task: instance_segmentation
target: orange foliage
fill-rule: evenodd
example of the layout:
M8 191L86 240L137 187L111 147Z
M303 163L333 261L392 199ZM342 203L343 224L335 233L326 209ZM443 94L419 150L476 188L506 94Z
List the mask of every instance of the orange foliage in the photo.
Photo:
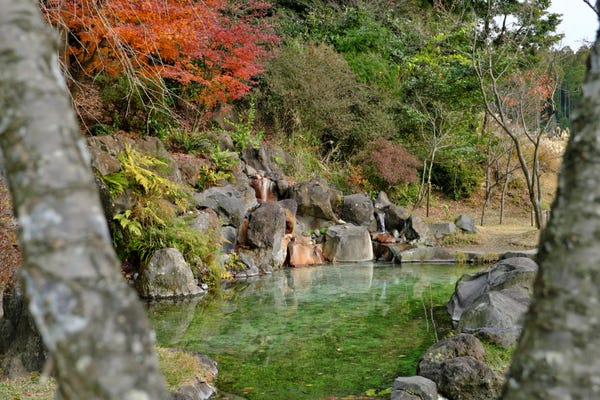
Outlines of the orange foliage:
M547 101L552 98L556 85L556 81L545 72L530 70L523 73L513 74L511 80L512 93L506 96L504 100L509 107L514 107L525 104L531 105L539 111L543 109Z
M90 74L103 71L113 75L124 72L134 72L140 76L151 79L166 78L175 80L186 86L193 84L198 88L194 100L208 108L240 98L249 91L254 77L263 71L262 63L269 55L269 46L278 41L265 17L272 5L265 1L185 0L47 0L41 2L41 8L50 23L67 32L68 44L64 54L64 62L71 68L78 68Z

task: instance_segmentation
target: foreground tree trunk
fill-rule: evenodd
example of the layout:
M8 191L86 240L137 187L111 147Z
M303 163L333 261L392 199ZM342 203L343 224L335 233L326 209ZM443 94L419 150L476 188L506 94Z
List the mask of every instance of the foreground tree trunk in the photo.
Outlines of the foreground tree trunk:
M534 299L527 316L523 334L517 348L502 399L600 399L600 336L598 332L600 321L600 94L600 42L598 38L592 50L586 82L583 89L584 95L564 157L557 196L553 206L551 219L542 236L539 255L540 270L535 285Z
M113 250L83 141L80 135L56 56L56 39L42 20L35 0L0 0L0 144L20 231L19 238L24 255L23 275L30 303L29 309L55 363L59 394L64 399L106 399L133 400L166 399L167 395L154 351L149 325L145 312L134 291L129 288L119 274L118 260Z

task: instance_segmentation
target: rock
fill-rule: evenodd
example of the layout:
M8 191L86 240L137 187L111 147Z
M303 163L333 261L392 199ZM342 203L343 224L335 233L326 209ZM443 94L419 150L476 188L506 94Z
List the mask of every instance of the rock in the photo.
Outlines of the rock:
M290 199L285 199L278 202L280 206L284 208L286 215L286 234L293 234L296 228L296 222L297 204L294 200Z
M383 243L396 243L398 240L395 236L388 232L380 232L373 235L373 240L374 242Z
M287 251L287 242L284 241L286 228L286 214L284 209L276 202L267 202L262 204L250 214L246 236L246 244L254 256L254 261L259 268L265 271L280 268L283 264L285 260Z
M401 262L401 254L405 251L416 248L411 244L405 242L399 243L400 242L392 243L380 243L374 240L373 245L374 257L380 261L397 262L395 261Z
M521 331L523 323L523 317L529 305L529 297L518 299L510 295L510 291L490 291L478 297L463 313L458 323L458 331L467 333L480 334L496 344L506 347L516 342Z
M141 268L139 277L136 282L136 286L141 297L154 299L187 296L192 296L202 294L203 290L197 285L192 272L179 250L172 248L165 248L155 252L147 266Z
M481 333L489 338L494 338L494 342L503 346L514 343L522 327L522 318L528 307L533 291L533 284L537 271L537 264L528 257L516 257L500 261L484 271L469 275L464 275L457 283L455 292L447 304L447 308L454 325L470 333Z
M282 178L284 174L280 164L289 158L289 155L278 146L268 143L263 143L257 148L253 148L251 145L245 148L242 153L242 158L246 163L250 167L259 173L268 177L275 181Z
M535 259L537 255L537 249L530 249L532 250L510 251L506 252L500 255L499 259L502 260L510 258L521 257L526 257L535 260Z
M237 242L237 230L232 226L225 226L220 229L221 235L221 243L220 250L225 254L230 254L234 253L236 248Z
M259 268L257 267L252 254L243 251L239 251L238 256L239 260L247 267L244 271L237 271L235 276L238 278L244 278L256 276L260 274Z
M269 248L280 247L285 233L286 215L284 210L277 202L267 202L262 204L250 214L246 239L246 244L253 248Z
M27 375L35 371L41 371L46 361L48 354L38 330L28 309L23 290L18 286L10 291L6 290L3 296L2 303L3 315L0 321L0 367L4 375L10 378Z
M408 210L404 209L393 204L391 204L384 209L385 213L385 226L386 230L391 232L394 230L396 230L402 235L405 231L410 214Z
M215 211L209 208L205 208L207 209L200 210L195 213L195 217L191 224L191 227L201 232L206 232L210 234L216 234L220 230L221 226L218 216Z
M295 267L305 265L317 265L325 263L325 259L323 255L322 246L314 243L309 237L301 236L293 238L288 245L288 262L290 266Z
M123 143L113 136L94 136L92 137L87 137L88 148L91 158L91 166L99 175L103 176L118 172L122 168L118 159L118 155L123 149Z
M290 198L296 201L298 207L296 216L308 229L317 230L321 228L332 224L338 221L336 213L342 200L342 194L339 190L334 188L323 179L314 179L310 181L298 184L290 188L289 193Z
M326 259L333 262L349 262L368 261L373 260L373 248L368 230L364 227L360 227L350 224L345 224L341 225L336 225L329 227L326 233L326 237L323 252Z
M223 225L232 225L236 227L240 226L247 212L258 204L253 190L249 187L243 188L239 188L233 185L228 185L221 187L212 187L201 193L195 194L196 208L209 208L215 211L220 218Z
M450 254L447 250L441 247L420 247L405 249L401 246L391 246L390 248L394 255L395 261L401 263L452 263L455 261L454 256Z
M392 389L391 400L438 400L438 396L436 384L431 380L421 376L415 376L411 377L399 377L395 379Z
M374 210L373 203L367 194L353 194L352 195L344 196L343 199L340 216L345 222L352 223L358 226L369 226L374 217Z
M174 392L171 397L171 400L207 400L217 393L215 385L218 374L218 371L216 362L207 356L199 353L192 353L197 359L199 363L199 374L192 383L185 383Z
M435 382L439 393L453 400L479 400L496 399L502 386L502 378L496 374L483 362L485 355L485 349L479 340L470 334L459 334L450 338L440 341L429 348L419 361L417 371L418 375L425 377Z
M435 241L431 232L428 227L418 215L412 214L406 221L404 229L404 235L407 241L429 245L433 245Z
M377 209L383 210L390 206L392 204L387 195L384 191L380 191L378 194L376 201L375 199L374 207Z
M503 379L492 371L486 364L470 356L451 359L441 364L441 374L442 380L437 383L439 392L450 399L457 400L495 400L499 397L503 383Z
M428 225L429 229L432 234L437 240L441 240L446 236L454 234L456 230L456 225L451 222L442 222L438 223L433 223Z
M475 222L473 219L466 215L462 214L457 217L454 223L455 223L456 227L457 227L462 230L467 232L476 233L477 231L475 224Z
M203 166L208 167L210 163L205 159L202 159L190 154L178 153L172 155L178 166L180 173L181 178L183 182L190 186L195 187L199 184L200 172Z

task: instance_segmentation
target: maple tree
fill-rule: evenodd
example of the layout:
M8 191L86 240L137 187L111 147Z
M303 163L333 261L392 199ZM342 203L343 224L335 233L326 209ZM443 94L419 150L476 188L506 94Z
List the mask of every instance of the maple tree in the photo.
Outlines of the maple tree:
M67 45L62 56L63 62L71 69L78 69L89 74L104 72L114 76L120 73L133 73L137 76L149 79L166 78L175 80L184 86L193 88L191 100L209 108L241 98L251 89L252 79L263 71L262 62L268 58L271 46L279 41L266 17L273 4L266 1L183 0L44 0L39 4L48 21L66 34Z

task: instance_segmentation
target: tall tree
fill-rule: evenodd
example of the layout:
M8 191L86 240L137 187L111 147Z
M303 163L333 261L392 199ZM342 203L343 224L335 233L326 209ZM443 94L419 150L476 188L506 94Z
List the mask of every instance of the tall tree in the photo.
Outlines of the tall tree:
M154 351L148 320L137 297L120 276L118 260L113 249L84 145L71 108L70 100L58 63L56 38L45 24L35 0L0 0L0 144L16 215L20 226L19 239L24 255L23 274L30 303L29 308L43 339L55 362L59 394L62 399L167 399L167 393Z
M527 315L522 336L517 347L502 399L600 399L599 369L600 365L600 337L597 332L600 319L600 293L597 289L600 285L600 249L597 244L600 236L600 168L600 42L597 38L592 50L578 118L574 121L573 130L565 153L551 219L542 236L538 258L540 269L535 284L534 299Z
M484 106L489 116L512 141L522 172L537 227L541 227L543 222L541 174L539 152L541 140L551 127L552 115L555 109L552 103L558 84L558 68L547 47L557 40L558 36L551 34L559 21L555 14L548 14L549 1L539 0L514 3L509 1L505 8L496 9L492 5L496 3L488 0L488 13L480 17L480 25L485 28L478 30L473 52L473 64L479 80ZM507 18L502 24L498 24L498 11ZM508 17L513 17L513 22L508 23Z

